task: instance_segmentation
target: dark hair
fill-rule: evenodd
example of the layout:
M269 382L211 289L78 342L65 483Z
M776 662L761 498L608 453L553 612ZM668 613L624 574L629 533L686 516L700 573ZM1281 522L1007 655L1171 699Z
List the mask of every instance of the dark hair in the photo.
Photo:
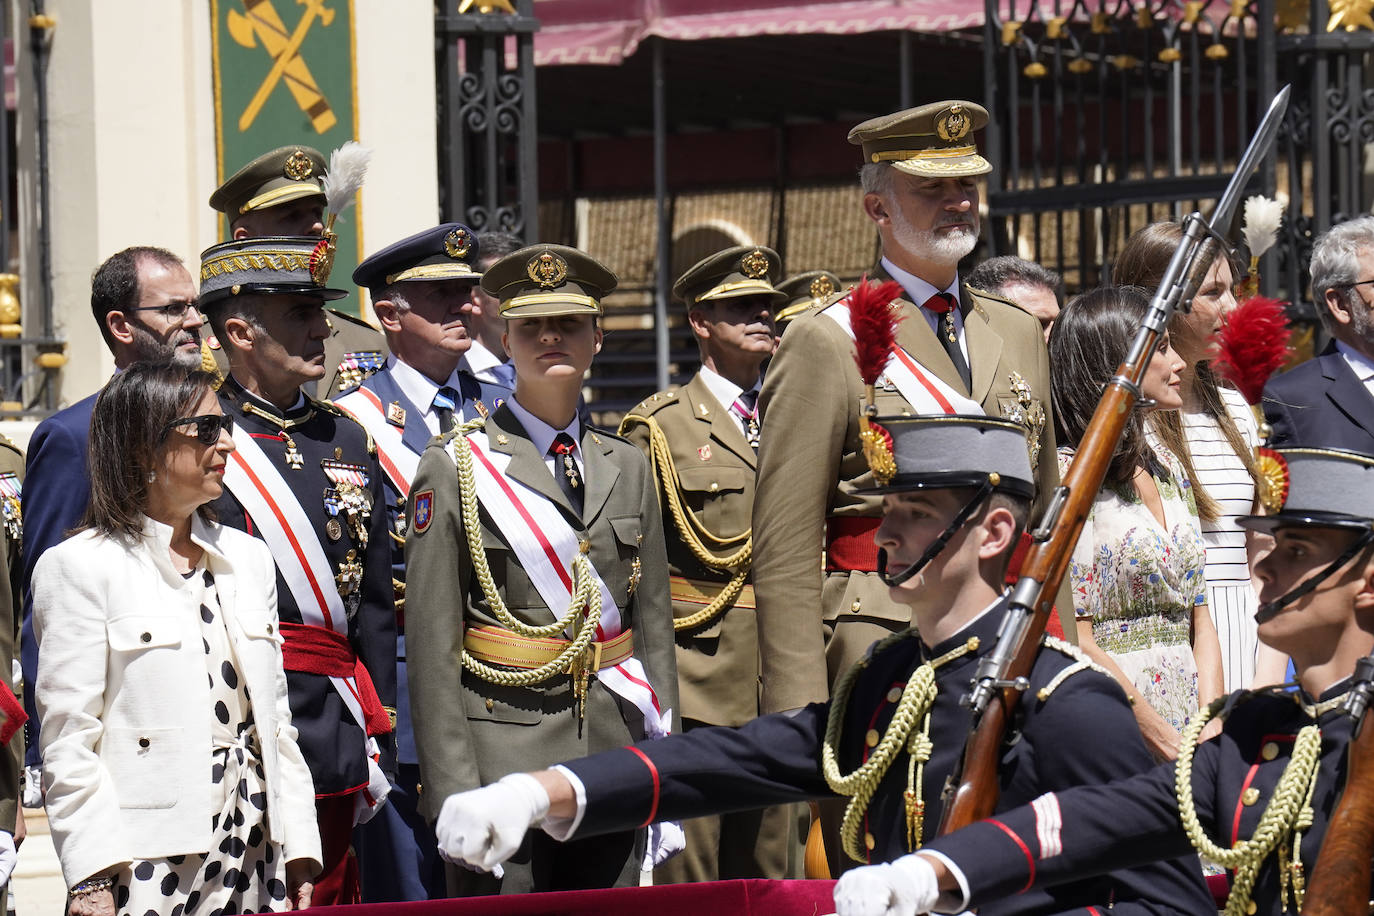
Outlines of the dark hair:
M250 294L223 297L206 306L202 312L222 345L225 356L233 362L235 349L230 343L230 338L224 327L229 319L236 318L242 320L260 334L266 334L262 321L260 308L266 296Z
M91 310L106 344L112 351L116 343L106 323L107 314L114 311L126 311L137 306L140 300L139 267L144 260L166 267L185 267L180 258L166 249L150 246L134 246L120 251L106 259L93 273L91 284Z
M1130 236L1113 269L1114 283L1157 290L1171 259L1183 237L1181 224L1170 221L1161 221L1146 225ZM1216 377L1207 361L1194 366L1194 391L1204 411L1221 429L1231 450L1243 463L1255 484L1259 486L1259 472L1252 451L1223 402ZM1178 457L1191 484L1201 520L1214 521L1222 514L1222 507L1198 480L1180 411L1159 411L1151 415L1148 421L1164 445ZM1238 275L1238 264L1228 251L1217 256L1226 257L1234 275ZM1171 320L1171 330L1177 329L1183 319L1181 311Z
M525 247L524 242L516 235L510 233L493 231L478 233L477 238L479 262L486 262L491 263Z
M1071 299L1054 324L1048 342L1051 372L1051 394L1057 441L1061 446L1078 447L1097 406L1104 388L1126 356L1131 343L1149 307L1149 298L1140 287L1104 287L1096 288ZM1137 467L1146 465L1153 457L1145 438L1143 414L1132 412L1108 469L1105 483L1115 486L1129 485Z
M1057 273L1034 262L1010 255L991 258L980 263L966 277L967 285L1001 296L1004 286L1019 283L1034 286L1042 286L1052 291L1058 296L1062 294L1062 279Z
M92 414L87 459L91 482L91 499L78 529L93 529L101 534L131 541L141 535L149 496L148 473L157 471L164 444L164 431L169 423L188 414L207 393L214 390L214 377L203 371L160 362L136 362L114 376L99 395Z

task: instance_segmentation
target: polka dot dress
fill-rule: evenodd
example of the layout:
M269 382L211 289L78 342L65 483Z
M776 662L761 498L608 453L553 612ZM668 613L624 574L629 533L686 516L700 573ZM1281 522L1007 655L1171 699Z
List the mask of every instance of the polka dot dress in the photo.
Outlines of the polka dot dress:
M115 902L119 916L186 916L280 912L288 910L285 867L280 846L266 836L266 782L247 692L234 660L212 574L202 566L190 574L187 585L198 600L212 707L212 796L221 802L211 822L212 835L210 853L138 861L116 877Z

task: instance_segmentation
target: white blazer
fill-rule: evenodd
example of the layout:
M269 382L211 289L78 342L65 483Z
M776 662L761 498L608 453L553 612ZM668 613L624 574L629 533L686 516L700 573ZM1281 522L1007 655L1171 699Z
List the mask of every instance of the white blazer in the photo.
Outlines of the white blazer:
M173 567L169 555L171 528L147 519L142 539L132 547L87 530L44 552L33 575L34 630L40 648L35 697L40 718L47 817L68 886L99 872L133 860L211 852L213 813L211 703L199 614L186 581ZM283 845L286 859L322 860L312 779L298 746L288 704L277 612L274 562L264 543L242 532L194 518L191 539L204 548L261 742L268 797L268 837Z

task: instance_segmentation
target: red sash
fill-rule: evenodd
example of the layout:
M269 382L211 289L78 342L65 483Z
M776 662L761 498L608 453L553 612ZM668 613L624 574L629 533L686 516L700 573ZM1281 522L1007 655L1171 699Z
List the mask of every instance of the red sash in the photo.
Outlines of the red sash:
M389 733L392 729L389 718L366 668L354 651L346 635L330 629L282 621L278 626L285 641L282 650L285 670L303 672L332 677L355 678L359 703L364 713L367 734L373 736Z

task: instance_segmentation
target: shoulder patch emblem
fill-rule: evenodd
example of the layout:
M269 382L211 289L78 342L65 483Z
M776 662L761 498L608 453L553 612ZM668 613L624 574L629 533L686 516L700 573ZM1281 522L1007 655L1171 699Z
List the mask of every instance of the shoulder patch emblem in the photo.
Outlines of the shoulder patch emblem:
M413 530L417 533L422 533L427 529L433 519L433 500L434 494L433 490L425 490L416 495L414 499L414 519Z

